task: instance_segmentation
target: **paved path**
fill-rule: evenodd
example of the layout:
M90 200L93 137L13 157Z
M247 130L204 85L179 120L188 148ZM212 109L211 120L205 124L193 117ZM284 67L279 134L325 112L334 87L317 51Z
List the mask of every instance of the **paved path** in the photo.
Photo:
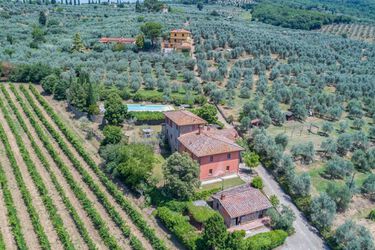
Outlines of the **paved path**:
M281 204L289 206L294 212L296 216L296 221L294 222L295 232L292 236L288 237L284 245L276 249L279 250L314 250L329 249L324 242L319 236L316 232L316 229L311 226L307 221L304 216L297 208L292 202L290 197L282 190L271 174L269 174L263 166L258 166L255 170L258 174L263 180L264 186L264 192L269 196L275 194L279 199Z

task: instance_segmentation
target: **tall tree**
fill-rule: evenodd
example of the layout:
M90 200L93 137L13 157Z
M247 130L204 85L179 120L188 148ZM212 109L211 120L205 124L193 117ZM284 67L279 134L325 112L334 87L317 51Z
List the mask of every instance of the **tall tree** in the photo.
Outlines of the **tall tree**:
M269 215L271 219L271 227L274 229L280 229L285 231L289 233L287 234L292 234L294 231L293 222L295 221L296 217L292 209L284 205L282 205L282 209L280 213L274 209L270 209L267 213L268 217Z
M352 194L348 186L346 185L341 186L330 182L327 188L327 193L335 202L337 211L341 212L345 211L348 207L352 197Z
M334 201L325 193L323 193L319 196L314 198L310 206L310 216L312 221L317 228L321 230L326 229L330 227L333 221L334 217L336 213L336 205Z
M216 213L208 219L205 224L202 239L203 243L204 241L205 249L217 250L215 249L225 249L226 242L228 237L227 229L224 223L224 221L221 215L217 213Z
M72 51L73 52L82 52L85 48L85 47L82 41L81 37L79 33L76 33L73 38Z
M140 28L143 33L144 33L146 37L150 39L153 47L154 47L157 38L161 36L162 25L160 23L154 22L148 22L144 24Z
M39 16L39 23L41 26L45 26L47 23L47 15L45 11L40 11Z
M185 153L181 154L175 151L167 160L163 167L163 171L165 179L165 188L168 193L173 197L179 199L186 200L192 197L196 189L200 186L199 177L199 166L197 162L191 159L191 157Z
M218 122L217 118L216 116L218 111L217 110L215 106L211 104L204 104L203 106L194 110L193 112L200 117L205 120L210 124L217 124Z
M118 94L113 92L109 95L107 100L105 102L105 112L104 117L110 125L120 126L124 120L126 116L127 112L127 106L122 103L122 99L121 98Z
M362 193L367 196L374 201L375 201L375 174L370 174L364 182L363 185L361 189Z
M375 249L374 240L372 237L370 232L364 227L360 225L356 225L353 221L348 220L345 223L338 227L333 237L340 249L347 250L371 250Z
M151 184L152 178L152 170L154 166L155 160L153 149L150 145L140 144L132 144L126 145L122 144L118 145L114 144L109 144L101 150L101 155L105 157L106 163L106 168L110 173L116 177L120 178L120 180L127 184L130 188L135 189L140 191L144 190L147 185ZM115 129L118 133L118 129L113 128L110 130Z

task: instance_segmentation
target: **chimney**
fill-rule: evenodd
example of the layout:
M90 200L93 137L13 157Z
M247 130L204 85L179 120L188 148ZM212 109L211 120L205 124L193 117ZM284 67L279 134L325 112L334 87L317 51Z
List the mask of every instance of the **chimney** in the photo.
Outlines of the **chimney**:
M226 196L224 195L226 194L221 194L221 195L220 199L223 200L224 200Z

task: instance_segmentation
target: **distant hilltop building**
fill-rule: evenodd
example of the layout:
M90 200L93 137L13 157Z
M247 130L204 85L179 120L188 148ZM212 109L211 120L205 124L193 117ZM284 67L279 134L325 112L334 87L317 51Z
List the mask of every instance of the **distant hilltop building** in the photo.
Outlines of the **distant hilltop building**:
M192 41L192 36L190 31L183 29L175 29L170 32L170 36L168 40L163 41L162 46L163 52L167 53L174 50L180 52L191 52L193 40Z
M135 41L137 41L133 38L115 38L103 37L101 38L100 38L99 42L102 43L106 44L109 43L113 43L130 44L135 44Z

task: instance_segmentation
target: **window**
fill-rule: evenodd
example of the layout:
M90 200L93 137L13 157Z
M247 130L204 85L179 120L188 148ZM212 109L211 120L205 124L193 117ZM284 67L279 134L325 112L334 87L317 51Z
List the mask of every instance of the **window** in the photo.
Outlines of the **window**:
M184 34L182 34L182 37L184 37Z
M209 175L212 175L213 171L213 169L209 169Z
M231 159L231 153L228 153L227 155L227 159Z
M230 166L226 166L226 171L229 171L230 170Z
M210 162L213 162L213 156L210 156Z
M178 40L174 39L174 43L175 42Z

